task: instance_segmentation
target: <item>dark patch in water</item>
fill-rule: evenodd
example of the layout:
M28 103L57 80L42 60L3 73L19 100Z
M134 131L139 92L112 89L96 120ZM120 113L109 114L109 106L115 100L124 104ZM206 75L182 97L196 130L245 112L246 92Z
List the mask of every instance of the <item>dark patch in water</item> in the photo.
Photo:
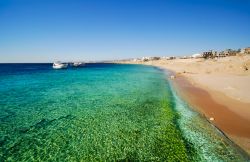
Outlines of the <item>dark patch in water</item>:
M15 115L15 113L7 109L3 109L2 111L7 113L7 115L3 116L0 117L0 122L7 122L9 119L14 117Z
M10 139L8 136L3 136L2 138L1 136L0 143L1 149L2 147L6 142L7 141Z
M48 126L52 124L54 123L52 122L58 121L64 119L71 120L77 117L73 116L74 115L65 115L67 116L62 116L57 119L47 120L49 119L43 119L36 123L36 124L29 126L31 127L25 128L26 127L19 128L19 132L22 133L26 133L31 130L34 129L44 129Z
M57 119L47 120L49 119L43 119L38 122L35 124L29 127L22 127L18 129L18 131L20 134L20 136L18 140L13 144L8 144L7 141L10 141L10 138L7 136L2 137L0 140L0 144L2 151L3 154L0 157L0 162L2 161L6 161L9 154L17 154L19 151L21 145L25 140L27 138L29 139L27 140L32 140L27 137L26 138L26 134L29 134L31 130L32 131L36 131L39 129L44 129L50 125L52 125L54 122L65 119L66 120L71 120L77 117L74 116L72 115L65 115L67 116L62 116ZM10 145L9 147L5 145Z

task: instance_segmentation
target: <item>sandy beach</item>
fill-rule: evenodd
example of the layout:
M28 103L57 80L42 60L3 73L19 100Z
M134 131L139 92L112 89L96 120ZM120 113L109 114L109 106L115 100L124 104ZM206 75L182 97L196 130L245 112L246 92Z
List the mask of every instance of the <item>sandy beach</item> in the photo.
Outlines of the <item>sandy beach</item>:
M234 56L215 59L208 59L206 60L202 58L196 59L157 60L144 62L138 61L133 61L121 62L124 63L143 64L156 66L165 69L173 71L175 78L172 80L180 96L184 99L197 111L206 116L207 120L212 119L211 121L216 127L222 131L233 141L247 152L250 153L250 75L250 55L242 55L240 56Z

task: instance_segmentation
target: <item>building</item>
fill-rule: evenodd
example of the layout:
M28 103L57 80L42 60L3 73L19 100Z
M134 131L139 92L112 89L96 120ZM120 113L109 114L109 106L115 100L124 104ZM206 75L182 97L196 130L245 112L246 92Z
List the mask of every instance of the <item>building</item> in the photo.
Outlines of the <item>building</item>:
M168 60L170 58L166 56L164 56L160 58L163 59Z
M245 48L241 48L240 50L240 54L245 54Z
M174 56L170 56L169 59L170 60L176 59L176 57Z
M236 50L229 49L227 49L223 51L224 55L227 56L234 56L238 53L237 52Z
M142 61L147 62L145 61L149 61L149 57L142 57Z
M202 56L205 58L213 58L213 51L212 50L208 50L210 51L203 52Z
M193 58L202 58L204 56L202 54L196 53L198 54L194 54L190 57Z
M219 52L217 53L217 57L225 57L226 56L222 50L221 52Z
M250 54L250 47L245 48L245 52L244 50L245 54Z
M218 52L216 51L212 51L212 53L213 57L217 57L218 56Z
M160 60L162 58L158 57L142 57L142 61L146 62L147 61Z
M150 57L150 60L160 60L162 58L158 57Z
M140 59L136 58L132 60L134 61L132 62L136 62L141 61Z

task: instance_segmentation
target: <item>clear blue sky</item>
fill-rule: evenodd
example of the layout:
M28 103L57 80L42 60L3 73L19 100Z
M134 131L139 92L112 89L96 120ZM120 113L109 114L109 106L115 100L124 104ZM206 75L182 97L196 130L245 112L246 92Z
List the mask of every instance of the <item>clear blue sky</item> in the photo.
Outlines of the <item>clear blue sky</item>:
M150 56L188 55L210 49L221 50L227 48L240 48L250 46L250 0L140 0L65 0L0 0L0 62L49 62L59 60L63 61L80 60L103 60Z

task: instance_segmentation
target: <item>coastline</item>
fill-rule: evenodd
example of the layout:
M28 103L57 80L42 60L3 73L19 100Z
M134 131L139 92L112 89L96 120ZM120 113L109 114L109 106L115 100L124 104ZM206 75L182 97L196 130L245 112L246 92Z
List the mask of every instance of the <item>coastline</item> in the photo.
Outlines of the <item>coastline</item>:
M7 78L3 80L2 90L2 103L6 103L2 111L2 122L7 127L3 128L1 142L3 146L1 152L3 161L10 159L17 161L38 158L44 160L43 152L49 152L51 160L65 158L65 153L61 151L50 151L59 149L77 153L67 157L68 160L83 159L87 161L108 159L109 160L144 160L151 161L155 159L159 161L169 160L178 161L249 161L249 155L225 135L198 112L191 109L189 104L178 94L173 84L183 77L179 76L175 79L169 80L172 74L155 66L140 66L96 64L95 68L72 70L65 70L59 73L50 68L52 65L38 65L42 68L47 67L51 69L46 72L30 73L37 65L23 65L24 73L20 75L19 71L15 71L11 79ZM16 113L17 104L22 105L22 109ZM13 94L10 88L14 88L18 86L17 92ZM18 82L25 77L25 85ZM68 147L68 143L64 141L71 141L73 147ZM55 82L52 78L59 78L64 78ZM36 149L45 150L36 154ZM13 72L11 67L6 73ZM35 145L28 145L32 140ZM59 138L60 134L64 134L63 138ZM131 150L135 153L131 157ZM93 145L96 150L92 152ZM110 156L105 156L108 151ZM67 92L62 94L63 89ZM43 90L37 92L38 88Z
M245 103L242 103L236 100L232 100L232 99L218 92L209 90L202 87L196 86L191 84L185 76L180 76L175 78L172 82L178 94L182 98L196 111L197 111L202 115L212 124L225 134L228 138L234 142L245 151L250 155L250 121L247 119L230 110L229 105L233 106L232 107L241 105L242 107L246 107ZM223 98L224 104L218 100ZM216 99L211 95L215 95L219 98ZM215 118L212 122L209 118Z
M164 70L170 71L174 74L174 78L171 79L174 87L180 97L184 99L194 110L205 116L207 120L221 131L232 141L250 155L250 88L249 84L250 80L250 70L244 70L243 66L250 66L250 56L237 56L233 57L228 57L215 60L193 59L158 60L156 60L145 62L140 61L136 62L132 61L118 62L124 64L141 64L154 66Z

